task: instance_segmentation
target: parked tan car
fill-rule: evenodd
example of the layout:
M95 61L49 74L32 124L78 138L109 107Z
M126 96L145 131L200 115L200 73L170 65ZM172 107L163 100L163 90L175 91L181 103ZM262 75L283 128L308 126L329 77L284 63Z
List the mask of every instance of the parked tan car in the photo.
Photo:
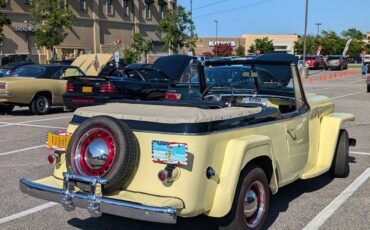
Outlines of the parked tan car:
M49 112L51 106L63 106L63 97L62 97L66 90L66 78L74 76L82 76L86 75L91 76L97 76L106 64L111 60L113 55L109 54L88 54L86 55L82 55L75 60L71 66L63 65L29 65L21 67L15 71L12 77L0 78L0 114L4 114L9 113L13 110L14 106L29 106L30 110L33 114L41 115Z

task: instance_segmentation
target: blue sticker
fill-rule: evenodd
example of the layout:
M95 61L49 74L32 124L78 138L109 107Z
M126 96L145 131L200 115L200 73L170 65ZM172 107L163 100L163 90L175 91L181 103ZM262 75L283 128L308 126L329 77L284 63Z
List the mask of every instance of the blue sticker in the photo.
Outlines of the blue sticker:
M187 165L188 155L187 153L188 149L187 144L183 143L172 142L158 141L152 141L152 160L155 162L163 163L168 164L183 165Z

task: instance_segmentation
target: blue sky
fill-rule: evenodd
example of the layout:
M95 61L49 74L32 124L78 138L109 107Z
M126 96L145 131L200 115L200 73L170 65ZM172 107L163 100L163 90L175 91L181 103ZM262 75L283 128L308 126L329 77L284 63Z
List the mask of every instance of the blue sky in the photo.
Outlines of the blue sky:
M218 33L220 37L235 36L239 36L246 33L289 33L304 34L305 0L193 0L193 19L196 24L198 36L215 36L215 26L214 19L219 21ZM354 27L362 31L363 33L370 32L370 0L309 0L308 33L316 35L317 31L317 27L314 23L322 23L320 29L329 30L333 30L339 33L349 28ZM185 6L189 10L190 0L178 0L178 4Z

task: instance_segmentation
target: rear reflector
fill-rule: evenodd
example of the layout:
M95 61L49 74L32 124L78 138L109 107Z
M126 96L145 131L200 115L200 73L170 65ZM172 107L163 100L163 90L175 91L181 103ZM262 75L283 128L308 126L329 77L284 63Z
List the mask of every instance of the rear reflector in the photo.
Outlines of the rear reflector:
M92 99L73 99L70 101L80 103L93 103L96 101Z
M49 155L47 159L48 159L48 161L50 164L54 164L56 160L56 157L53 155Z
M118 88L117 90L116 86L109 84L101 84L99 88L99 92L104 93L116 93L118 92Z
M178 93L166 92L165 97L166 100L180 100L181 98L181 94Z

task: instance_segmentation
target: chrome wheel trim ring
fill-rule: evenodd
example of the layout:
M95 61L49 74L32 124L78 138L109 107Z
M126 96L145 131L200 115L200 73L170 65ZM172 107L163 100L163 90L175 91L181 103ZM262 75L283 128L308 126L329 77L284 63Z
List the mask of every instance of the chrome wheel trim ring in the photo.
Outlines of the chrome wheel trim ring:
M267 195L265 189L263 185L260 181L254 181L249 187L246 192L244 196L243 213L245 222L248 227L250 228L254 228L261 223L261 222L266 211L266 203Z

